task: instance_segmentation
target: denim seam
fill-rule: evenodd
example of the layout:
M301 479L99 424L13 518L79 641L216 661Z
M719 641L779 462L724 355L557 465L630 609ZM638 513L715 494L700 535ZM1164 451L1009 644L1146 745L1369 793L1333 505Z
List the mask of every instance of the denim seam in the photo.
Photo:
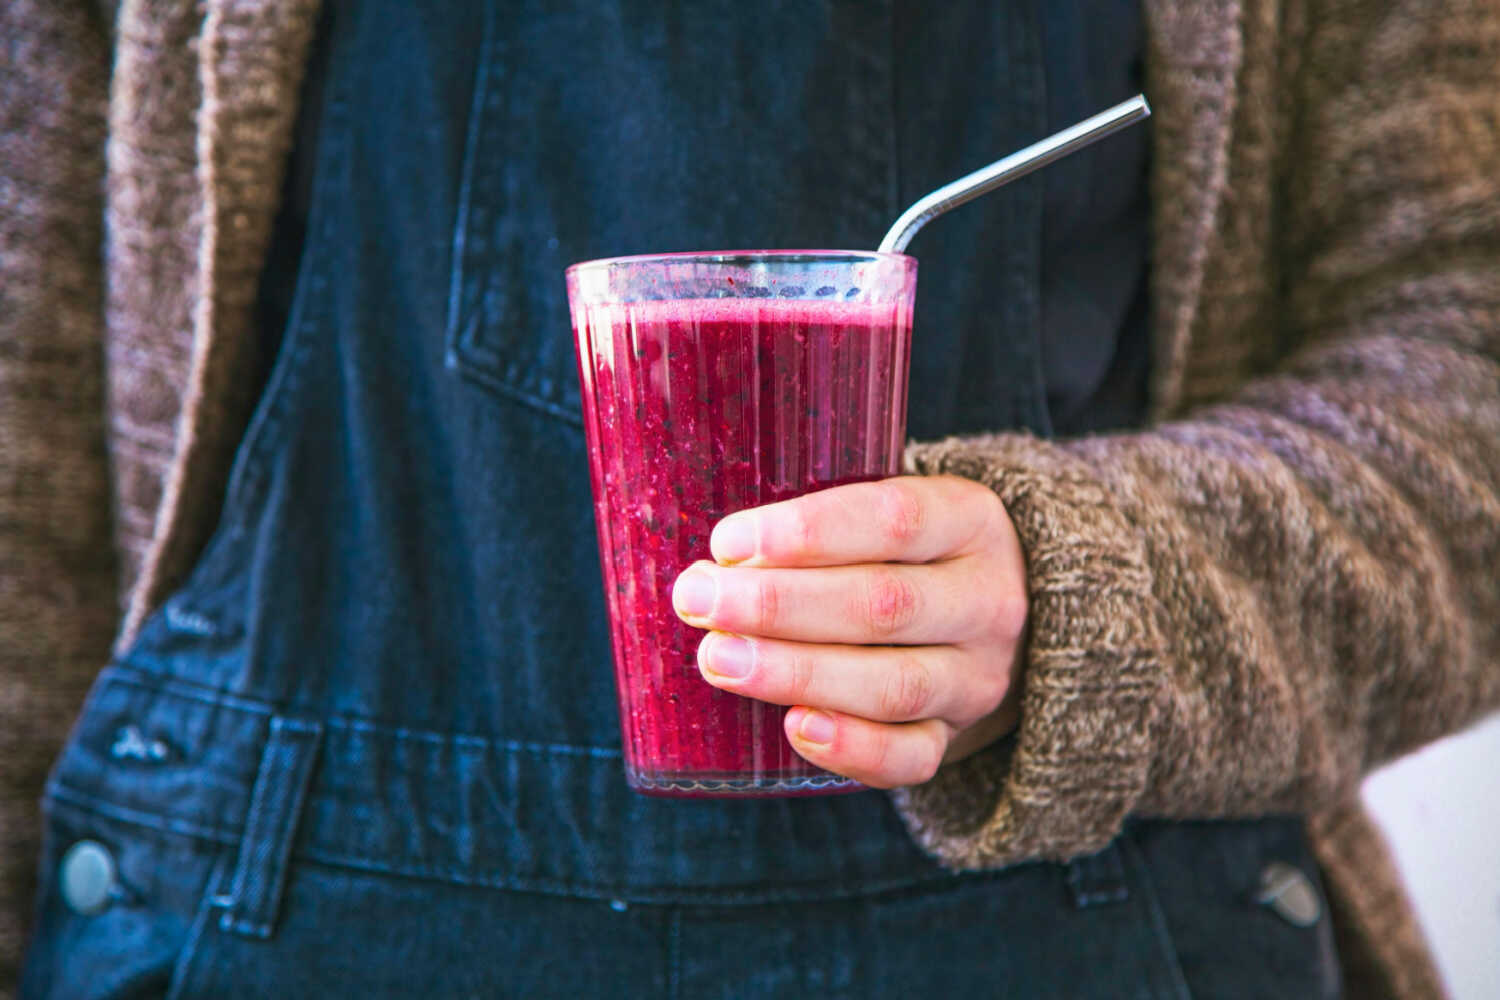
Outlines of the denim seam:
M167 677L123 660L112 665L107 682L131 686L153 693L161 693L194 701L215 707L225 707L266 717L274 715L274 709L268 705L247 697Z
M503 325L503 316L491 316L487 307L485 269L468 257L471 232L488 231L505 212L504 185L485 172L503 170L504 155L483 155L485 140L497 134L495 116L504 123L499 82L503 69L493 4L484 6L482 36L467 127L458 202L451 247L450 276L444 339L444 365L467 381L580 429L584 423L578 403L567 396L555 397L546 394L556 383L543 377L540 390L528 387L526 376L534 374L535 359L512 357L509 343L496 343L484 333L487 324ZM488 253L501 258L506 250L490 246Z
M328 729L340 729L425 743L466 746L481 749L499 748L543 755L580 756L612 760L622 757L622 751L611 748L489 738L460 733L450 734L405 727L391 727L356 719L335 719L328 720Z
M465 379L478 383L495 394L509 398L564 422L582 429L583 423L582 414L571 407L544 398L519 387L475 360L471 360L468 353L456 348L452 353L456 370Z
M670 911L668 941L668 1000L680 1000L681 992L681 908L674 906Z
M198 564L180 591L171 598L178 615L214 620L190 608L205 571L227 558L233 566L239 563L228 547L244 536L247 516L257 505L269 457L281 443L286 414L299 387L326 307L327 263L325 250L332 232L328 209L333 164L341 153L340 144L347 140L338 126L344 109L344 100L331 100L325 125L320 130L319 148L309 223L287 325L286 337L248 425L226 486L220 521L199 557ZM242 623L232 622L226 627L213 629L221 637L243 635Z
M97 797L73 790L54 780L46 788L47 796L58 803L117 822L202 841L207 841L224 846L231 846L237 841L237 833L144 812L111 803Z
M1144 902L1147 914L1170 973L1171 1000L1193 1000L1185 976L1150 874L1149 868L1128 830L1118 838L1123 858L1127 859L1135 870L1140 887L1140 896Z
M306 846L295 849L290 862L310 862L330 867L359 871L372 875L432 879L451 884L517 891L534 891L553 896L605 900L617 898L636 903L679 904L692 903L753 905L814 899L863 898L901 890L924 888L949 882L956 888L970 883L975 876L941 872L855 883L842 880L754 890L734 890L715 887L637 886L585 883L539 877L477 873L441 866L384 863ZM140 827L232 847L241 839L236 833L192 825L110 805L55 785L49 787L48 794L68 807ZM1002 878L1004 871L991 872L990 878Z
M871 882L835 881L750 890L736 890L717 887L636 886L578 882L534 876L476 873L450 867L383 862L304 846L296 850L289 861L306 861L379 875L433 879L452 884L521 891L533 891L560 897L598 899L621 898L631 902L664 904L695 903L750 905L818 899L863 898L888 892L929 887L944 883L967 884L967 878L947 872L902 876ZM139 827L231 847L241 839L236 833L119 807L53 783L47 794L66 806Z
M317 217L310 221L308 242L303 251L306 274L299 277L293 308L298 314L287 335L292 338L286 367L277 371L282 384L268 387L269 397L257 435L246 447L243 494L227 493L238 501L231 509L226 501L227 523L232 525L231 537L239 537L244 527L238 520L259 490L270 450L280 443L280 433L305 371L307 359L318 340L317 331L328 305L326 294L328 261L326 250L331 241L332 223L327 206L333 202L330 196L335 170L348 139L341 127L347 100L337 96L328 103L328 114L319 131L328 136L326 149L319 150L312 204ZM237 484L230 483L231 492Z
M337 843L321 847L305 839L293 857L382 874L436 879L451 883L541 892L577 898L623 897L644 902L756 903L831 898L854 898L938 884L958 877L949 872L901 872L875 882L841 879L744 890L728 889L712 885L688 889L659 884L643 886L626 883L583 882L507 871L478 873L455 866L412 864L399 859L388 861L342 850ZM338 734L411 742L437 747L455 747L465 752L518 753L540 755L541 759L615 761L621 755L617 749L515 741L488 740L470 735L437 733L405 727L387 727L361 720L324 719L324 742ZM243 711L247 717L262 721L275 715L270 706L118 664L111 672L110 682L203 704ZM62 798L136 825L231 845L239 843L241 833L89 800L78 791L62 790ZM253 796L252 785L246 782L245 797Z
M355 856L341 855L306 846L298 848L293 858L326 866L361 871L374 875L433 879L453 884L496 889L535 892L560 897L604 900L619 899L632 903L681 905L696 904L753 905L812 900L855 899L949 882L956 888L969 884L969 878L946 872L891 878L878 881L807 883L795 886L745 890L716 887L638 886L575 882L542 877L475 873L439 866L381 863Z
M201 961L201 943L212 912L219 905L221 888L227 875L227 855L221 855L214 860L204 890L204 894L174 967L168 991L164 1000L176 1000L188 993L192 978Z
M464 157L451 253L446 345L446 360L456 366L454 330L461 316L463 304L464 255L467 248L470 212L473 206L473 193L478 144L489 90L488 82L491 66L494 28L492 4L484 4L482 36L465 139Z
M361 719L336 717L326 720L327 730L342 730L434 744L467 746L482 749L502 749L542 755L579 756L608 760L620 759L622 750L614 748L487 738L471 734L455 733L451 734L413 728L389 726ZM111 681L153 692L158 692L218 707L224 706L268 717L275 714L274 708L237 695L199 687L171 678L163 678L130 664L116 663L111 674Z

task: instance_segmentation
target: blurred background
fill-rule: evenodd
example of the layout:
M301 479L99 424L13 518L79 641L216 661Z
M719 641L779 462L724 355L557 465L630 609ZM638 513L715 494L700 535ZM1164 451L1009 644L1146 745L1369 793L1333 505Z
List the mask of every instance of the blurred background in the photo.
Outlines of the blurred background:
M1370 776L1364 787L1365 800L1387 832L1454 1000L1495 1000L1500 997L1500 717L1493 717L1480 726L1437 743Z

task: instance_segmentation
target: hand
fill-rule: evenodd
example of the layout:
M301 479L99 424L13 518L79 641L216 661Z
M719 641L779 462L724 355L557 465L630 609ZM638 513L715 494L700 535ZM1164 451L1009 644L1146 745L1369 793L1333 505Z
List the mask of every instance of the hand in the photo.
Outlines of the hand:
M941 763L961 759L1007 733L1019 719L1015 665L1027 618L1025 567L1015 530L999 498L985 486L957 477L904 477L838 487L730 515L716 525L709 540L715 562L699 561L679 575L672 594L678 615L690 625L711 630L699 645L697 660L704 679L724 690L788 707L785 733L797 752L812 763L879 789L917 784L930 780Z

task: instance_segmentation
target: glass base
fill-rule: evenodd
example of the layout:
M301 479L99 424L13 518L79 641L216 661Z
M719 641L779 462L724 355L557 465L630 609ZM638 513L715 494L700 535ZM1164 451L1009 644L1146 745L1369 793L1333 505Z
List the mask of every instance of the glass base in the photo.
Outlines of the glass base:
M627 768L627 781L632 789L643 794L659 797L707 798L801 797L850 793L865 790L866 786L844 776L825 772L810 774L747 776L679 775L647 775L636 773Z

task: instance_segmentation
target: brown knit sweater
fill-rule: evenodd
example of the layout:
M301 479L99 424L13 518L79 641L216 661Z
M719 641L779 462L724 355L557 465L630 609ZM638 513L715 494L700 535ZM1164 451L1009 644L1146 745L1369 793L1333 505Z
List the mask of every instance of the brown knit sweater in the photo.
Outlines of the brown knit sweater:
M115 562L109 520L109 486L105 455L100 253L102 154L109 61L103 23L81 7L40 2L0 2L0 994L9 990L34 894L34 866L41 838L37 805L45 772L109 646L117 615Z
M1154 161L1154 422L1146 432L1053 443L1007 434L913 446L914 470L962 474L992 485L1007 503L1026 549L1032 612L1020 737L944 770L932 783L895 794L914 836L950 865L980 867L1088 852L1108 841L1126 816L1242 816L1289 809L1304 812L1328 880L1350 996L1432 997L1442 991L1383 844L1356 797L1365 771L1500 706L1500 155L1500 0L1147 0L1149 93L1157 110ZM246 421L250 310L274 212L316 0L124 0L116 26L106 159L101 156L108 29L84 2L10 0L0 12L0 424L0 751L0 827L8 908L0 918L0 963L14 963L36 826L34 799L79 691L108 653L113 590L102 441L108 437L126 638L183 578L213 525L234 446ZM109 421L100 421L100 345L108 355ZM102 258L97 218L109 222Z

